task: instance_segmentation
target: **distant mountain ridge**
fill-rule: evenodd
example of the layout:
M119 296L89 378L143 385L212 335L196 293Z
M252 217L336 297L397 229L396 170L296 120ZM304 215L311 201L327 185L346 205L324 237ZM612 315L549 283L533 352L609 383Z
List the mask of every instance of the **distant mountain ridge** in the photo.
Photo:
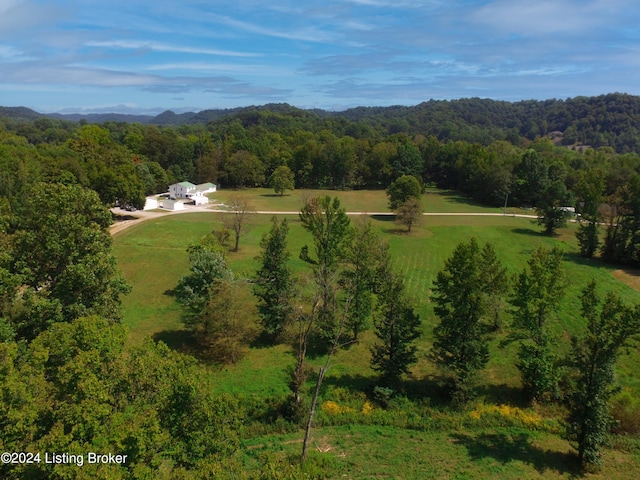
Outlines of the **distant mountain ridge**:
M640 152L640 97L622 93L612 93L598 96L511 102L477 98L466 98L455 100L430 100L414 106L358 107L336 112L317 109L305 110L283 103L225 109L209 109L198 112L176 113L168 110L158 115L96 114L41 114L25 107L0 107L0 117L19 122L35 121L39 118L62 119L76 122L83 121L91 123L122 122L164 126L174 126L237 121L245 127L260 125L266 130L275 131L283 125L296 125L300 128L335 128L342 124L342 134L358 137L377 134L385 135L398 133L432 135L443 141L458 140L487 145L497 140L506 140L516 144L523 138L533 139L551 135L564 145L587 146L610 146L620 153Z
M188 112L177 114L169 109L157 115L139 115L115 113L91 113L87 114L75 113L66 114L56 113L41 113L26 107L8 107L0 106L0 118L4 117L18 121L32 121L41 118L61 119L74 122L85 121L89 123L117 122L150 124L155 125L178 125L208 123L229 116L250 111L267 111L275 113L291 113L292 111L322 113L329 116L335 113L318 110L305 110L286 104L267 104L260 106L237 107L226 109L208 109L197 112Z

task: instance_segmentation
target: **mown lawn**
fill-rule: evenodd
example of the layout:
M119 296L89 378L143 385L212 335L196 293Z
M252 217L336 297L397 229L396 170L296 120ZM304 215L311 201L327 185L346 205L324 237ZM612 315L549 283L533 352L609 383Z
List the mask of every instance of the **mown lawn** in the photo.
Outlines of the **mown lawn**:
M539 246L559 245L564 251L568 285L558 324L559 345L564 348L568 345L570 335L579 333L583 323L579 313L581 291L591 279L596 279L602 291L616 291L628 302L640 302L640 293L621 281L618 268L596 261L587 261L578 257L574 224L560 231L556 237L551 238L540 234L540 229L533 220L509 216L471 217L425 216L409 235L393 221L393 217L380 216L366 217L353 216L351 221L360 222L368 218L389 243L396 269L405 276L406 286L423 321L422 350L427 351L437 319L433 315L430 296L435 277L458 243L475 236L480 243L491 242L510 273L515 274L524 268L531 252ZM120 268L134 289L123 301L124 322L130 329L132 342L138 341L147 335L154 335L170 343L180 343L180 307L174 301L172 293L180 277L188 272L188 257L186 249L221 223L221 213L180 213L143 222L114 235L114 247ZM271 216L255 214L241 239L239 252L230 252L227 258L236 276L247 278L256 272L260 238L270 227ZM301 226L297 215L286 215L290 227L289 242L292 268L301 275L309 269L298 257L300 248L311 241L310 236ZM268 202L263 208L276 211L280 197L273 196L265 197L264 189L240 191L252 200ZM457 209L462 208L464 199L447 192L433 192L427 194L438 198L444 212L451 205ZM383 202L387 199L382 191L329 192L346 195L357 194L369 198L368 203L376 203L371 197ZM511 356L500 354L491 362L498 368L510 370ZM637 383L631 375L626 375L631 383ZM247 301L253 300L247 290ZM310 196L318 191L302 193ZM623 360L622 366L631 363Z
M212 203L219 204L225 204L233 197L249 200L255 209L259 211L298 211L306 198L314 196L323 196L338 197L347 211L360 212L389 212L388 201L384 190L300 190L288 191L282 196L276 195L272 189L258 188L254 189L234 190L221 190L209 195ZM490 208L480 205L461 195L456 192L433 189L427 189L422 200L425 212L469 212L476 213L480 212L503 213L502 208ZM507 213L533 213L522 209L508 207Z

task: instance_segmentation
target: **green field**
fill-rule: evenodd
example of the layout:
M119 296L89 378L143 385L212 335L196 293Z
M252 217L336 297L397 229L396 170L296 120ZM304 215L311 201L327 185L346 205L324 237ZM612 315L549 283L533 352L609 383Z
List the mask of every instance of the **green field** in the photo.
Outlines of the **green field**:
M435 320L429 298L434 278L457 244L475 235L480 242L492 242L503 264L514 274L524 267L531 251L541 245L560 245L565 253L565 266L570 282L558 321L559 350L568 349L570 335L580 332L583 323L580 317L580 293L589 280L596 279L601 291L617 291L627 303L640 303L640 293L616 278L622 278L619 269L599 262L582 260L577 254L574 224L560 231L555 238L544 237L533 220L508 216L428 216L408 235L388 217L373 216L371 222L389 242L396 269L404 274L406 285L424 325L419 345L419 361L407 379L407 390L424 407L408 406L399 412L378 412L373 417L357 416L345 419L320 414L315 434L317 462L330 462L326 467L337 478L399 478L569 478L576 474L569 445L550 429L537 431L501 421L488 424L468 424L463 414L424 408L430 402L438 403L434 388L434 370L427 358ZM134 289L123 301L123 315L133 343L149 335L182 349L185 337L180 320L180 310L170 293L188 269L186 248L220 224L221 216L215 213L182 213L145 221L114 235L114 245L120 268ZM287 394L287 369L294 363L288 347L284 346L254 348L236 365L210 369L221 391L231 392L257 403ZM361 390L375 384L375 373L370 369L368 349L373 341L373 333L366 333L360 343L338 353L328 374L322 394L322 402L332 401L356 412L365 402ZM384 191L296 192L279 197L264 189L217 193L213 197L223 203L231 195L246 195L257 210L297 211L304 196L338 195L348 211L388 212ZM492 361L482 374L479 400L491 405L518 404L519 379L514 365L515 347L499 348L499 336L493 343ZM239 253L229 253L229 262L236 275L247 277L256 272L260 238L270 225L269 215L254 215L248 232L242 236ZM295 432L277 438L255 426L255 433L246 440L248 468L260 452L284 456L297 453L300 434ZM610 478L630 478L629 471L640 471L640 448L633 441L629 448L607 452L603 473ZM429 191L423 198L426 212L501 212L472 204L450 192ZM297 258L301 246L311 241L295 215L289 215L291 267L299 273L307 267ZM637 374L638 355L623 356L619 370L620 383L635 396L640 395L640 381ZM424 418L443 414L448 428L425 428ZM556 425L561 412L540 407L535 411ZM332 447L322 454L322 438ZM353 216L352 221L362 221L362 217ZM370 422L378 425L353 426ZM344 420L352 426L340 426ZM247 302L253 299L247 291Z
M209 195L213 202L224 204L232 197L249 199L254 208L259 211L299 211L305 198L312 196L325 196L338 197L347 211L360 212L389 212L388 200L383 190L304 190L288 191L282 196L276 195L272 189L261 188L241 190L222 190ZM428 213L433 212L468 212L477 213L481 212L502 213L502 208L489 208L476 203L454 192L434 189L428 189L423 196L424 211ZM508 213L532 213L519 209L508 207Z

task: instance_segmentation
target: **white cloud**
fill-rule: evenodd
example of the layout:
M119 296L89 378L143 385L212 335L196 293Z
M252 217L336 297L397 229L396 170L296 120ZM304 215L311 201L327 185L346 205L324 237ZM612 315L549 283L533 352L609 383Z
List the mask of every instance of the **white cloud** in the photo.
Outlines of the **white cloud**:
M169 52L220 56L243 57L255 57L261 55L256 53L235 51L220 49L216 49L193 47L188 46L170 45L152 41L134 40L116 40L112 41L91 41L86 43L87 46L92 47L118 48L123 49L146 50L146 49L161 52Z
M68 12L66 6L55 5L45 2L41 2L37 3L32 0L0 0L0 38L9 34L22 36L23 32L28 31L37 26L42 27L43 25L52 24Z
M7 59L14 60L23 55L23 52L10 45L0 45L0 59Z
M609 19L627 2L623 1L618 2L598 0L593 1L557 0L497 0L475 10L470 17L472 21L499 31L520 35L532 35L569 34L594 32L593 28L599 25L608 26Z
M243 31L271 37L310 42L323 42L332 40L334 37L331 33L319 29L311 25L303 29L291 29L283 27L282 29L271 28L235 19L231 17L219 15L214 15L220 22L226 25Z
M185 71L208 72L224 72L230 74L237 74L258 75L262 76L267 75L271 76L292 74L290 70L283 68L277 68L271 65L259 64L245 64L223 63L197 62L173 62L175 63L154 64L146 66L143 70L150 71Z

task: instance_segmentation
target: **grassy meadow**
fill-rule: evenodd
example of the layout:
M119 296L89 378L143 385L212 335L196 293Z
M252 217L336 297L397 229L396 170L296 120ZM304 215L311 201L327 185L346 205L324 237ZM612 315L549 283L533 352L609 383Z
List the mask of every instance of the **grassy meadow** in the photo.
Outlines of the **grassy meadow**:
M406 379L407 396L416 400L385 411L371 405L363 392L375 385L376 376L369 366L369 348L374 340L373 332L366 332L359 343L339 352L329 370L321 396L322 406L313 435L315 444L312 464L322 467L330 478L572 478L577 472L571 447L559 436L561 409L554 407L525 408L519 395L519 380L515 362L516 345L501 347L502 332L492 343L491 362L481 374L478 401L471 411L455 412L439 406L436 372L428 357L435 322L430 297L433 281L457 244L474 236L482 243L493 242L499 257L512 275L522 270L531 251L541 245L563 247L569 286L557 321L558 349L567 351L571 335L581 332L580 292L592 278L597 280L601 292L617 291L627 303L640 303L638 274L595 261L585 261L578 256L574 224L550 238L542 235L534 220L509 216L428 216L408 235L388 216L352 216L352 222L369 220L389 243L397 271L401 271L423 324L423 333L418 345L419 360ZM114 235L114 248L120 268L134 289L123 301L123 315L133 343L150 335L176 348L188 350L187 337L180 321L180 309L170 293L188 269L187 247L201 238L222 222L220 213L182 213L145 220ZM262 405L287 394L288 370L294 363L289 346L281 345L274 347L255 346L237 365L210 368L221 391L229 392ZM338 196L349 212L388 212L384 191L296 191L281 197L266 189L220 191L212 196L216 203L224 203L232 196L246 196L254 208L261 211L299 211L303 198L320 195ZM276 422L272 429L256 426L248 429L244 459L248 468L257 468L259 455L274 455L287 459L299 452L301 433ZM270 228L271 215L254 215L240 242L240 252L227 254L230 265L237 277L249 277L256 271L260 237ZM640 444L632 441L607 452L602 472L587 478L633 478L629 472L640 471ZM476 213L500 213L501 209L480 207L453 193L431 190L424 195L425 212ZM308 269L297 257L301 247L312 239L302 228L297 215L287 215L292 268L302 276ZM637 372L638 353L622 357L617 371L625 392L634 398L640 396L640 376ZM493 411L484 405L510 405L523 410ZM522 415L537 415L542 423L531 426ZM255 301L247 287L246 302ZM311 360L319 365L321 357Z

